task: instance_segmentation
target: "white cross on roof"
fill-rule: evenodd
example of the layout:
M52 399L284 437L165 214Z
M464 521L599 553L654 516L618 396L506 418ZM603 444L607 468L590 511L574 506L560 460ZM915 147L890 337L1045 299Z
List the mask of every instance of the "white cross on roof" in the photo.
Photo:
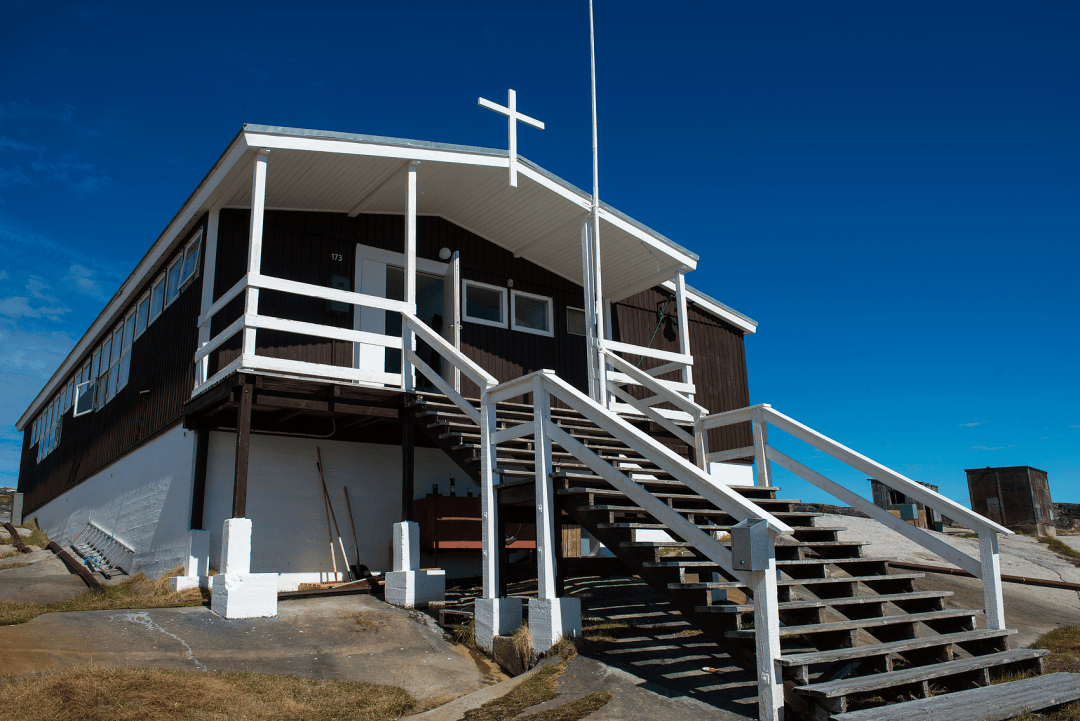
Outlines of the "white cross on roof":
M508 108L480 97L478 101L478 105L508 116L509 148L509 161L510 187L517 187L517 164L518 160L517 147L517 137L516 124L520 121L537 128L543 130L545 126L543 122L517 112L516 105L516 91L511 88L508 92Z

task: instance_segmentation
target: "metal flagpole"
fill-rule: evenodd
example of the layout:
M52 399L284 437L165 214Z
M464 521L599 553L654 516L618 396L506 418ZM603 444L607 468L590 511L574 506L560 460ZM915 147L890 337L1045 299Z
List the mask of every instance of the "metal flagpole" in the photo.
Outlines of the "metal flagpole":
M596 63L593 0L589 0L590 42L591 68L593 182L592 205L592 267L594 296L591 300L594 306L595 326L593 330L593 339L596 345L598 364L597 373L600 396L597 400L606 406L605 399L607 395L606 380L606 363L603 356L604 318L603 296L601 278L599 200L598 177L598 136L596 90Z

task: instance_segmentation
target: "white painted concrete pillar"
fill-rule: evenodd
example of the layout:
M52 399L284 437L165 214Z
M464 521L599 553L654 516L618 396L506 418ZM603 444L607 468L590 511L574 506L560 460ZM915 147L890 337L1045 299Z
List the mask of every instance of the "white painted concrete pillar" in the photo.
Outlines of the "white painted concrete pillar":
M269 150L264 148L258 151L254 169L251 202L251 214L249 230L248 274L260 274L264 223L267 162ZM243 335L242 356L253 357L256 353L256 328L244 328ZM258 315L259 288L247 287L244 314L251 315Z
M419 525L414 522L400 522L394 524L393 570L385 575L385 599L390 604L407 608L426 606L434 601L441 601L445 599L445 571L438 569L419 569Z
M170 578L170 587L172 591L179 591L200 586L209 589L210 532L203 530L191 530L189 534L189 549L184 565L184 576Z
M14 526L22 526L22 518L24 498L23 493L17 493L12 494L12 501L11 524Z
M224 521L219 574L210 578L211 598L211 610L226 619L276 616L277 606L278 573L250 573L251 532L252 522L246 518L231 518Z

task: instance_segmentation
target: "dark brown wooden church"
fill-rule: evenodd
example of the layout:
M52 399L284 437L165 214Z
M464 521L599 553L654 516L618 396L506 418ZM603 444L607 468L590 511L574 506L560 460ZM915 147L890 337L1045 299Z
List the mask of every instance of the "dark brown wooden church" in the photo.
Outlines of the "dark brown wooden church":
M660 385L714 413L749 405L743 337L756 329L754 321L685 285L682 276L696 266L697 256L611 207L600 208L601 303L591 303L589 248L581 228L590 215L590 196L522 159L518 187L508 187L506 151L335 133L246 125L230 144L22 417L18 427L25 431L20 479L26 510L52 537L69 540L91 522L132 549L130 570L157 573L186 560L190 530L208 529L215 559L224 519L247 516L253 523L251 571L279 573L282 591L331 572L316 452L318 448L334 508L340 516L349 563L385 570L392 522L413 516L412 500L439 493L480 494L461 458L406 407L410 393L438 392L433 374L466 398L479 398L480 388L409 325L408 314L500 382L548 368L577 389L589 394L589 332ZM639 403L654 394L609 363L603 403L641 426L668 436L693 421L673 403ZM748 423L707 431L707 452L722 460L709 466L720 483L752 483L746 458L725 458L722 452L752 446ZM411 353L428 368L414 372Z

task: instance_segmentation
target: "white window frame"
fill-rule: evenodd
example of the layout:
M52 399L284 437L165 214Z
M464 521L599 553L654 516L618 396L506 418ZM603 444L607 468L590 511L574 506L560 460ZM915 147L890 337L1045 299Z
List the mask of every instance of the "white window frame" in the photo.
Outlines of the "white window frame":
M147 323L147 327L159 318L166 306L165 299L167 288L165 287L166 279L166 273L163 272L152 284L149 292L150 298L150 303L149 314ZM155 316L154 312L154 294L158 287L161 287L162 299L162 303Z
M180 295L183 289L183 285L182 280L184 256L182 252L177 259L169 265L165 273L165 295L163 309L168 308ZM177 269L177 284L175 294L170 298L169 293L168 280L174 269Z
M194 249L201 253L201 245L203 237L203 231L200 229L198 233L186 245L181 257L184 264L181 269L181 274L179 288L179 292L183 291L188 283L199 275L199 262L202 257L196 258L195 265L190 275L185 275L184 272L187 265L187 261Z
M507 288L470 280L462 279L461 318L463 322L467 322L494 327L509 328L509 312ZM468 315L468 290L470 286L497 291L500 295L500 311L503 321L499 322L475 317Z
M571 306L566 306L566 329L567 335L573 335L579 337L587 337L587 315L584 308L579 308ZM579 334L570 331L569 315L571 311L576 311L582 314L586 328L586 332Z
M150 290L143 294L135 305L136 322L135 329L135 334L133 340L141 336L145 331L149 325L150 303ZM138 322L139 314L144 302L146 303L146 317L141 329Z
M509 317L511 325L511 329L520 332L549 337L554 337L554 320L553 315L554 301L552 297L529 293L517 290L511 290L511 305ZM516 301L519 296L532 299L546 302L546 319L547 331L518 325L516 315Z
M73 418L91 413L95 411L95 404L94 400L96 397L97 379L91 379L79 383L76 387L75 398L75 402L73 406ZM90 408L86 409L81 412L78 411L78 403L80 399L89 393L92 400Z

